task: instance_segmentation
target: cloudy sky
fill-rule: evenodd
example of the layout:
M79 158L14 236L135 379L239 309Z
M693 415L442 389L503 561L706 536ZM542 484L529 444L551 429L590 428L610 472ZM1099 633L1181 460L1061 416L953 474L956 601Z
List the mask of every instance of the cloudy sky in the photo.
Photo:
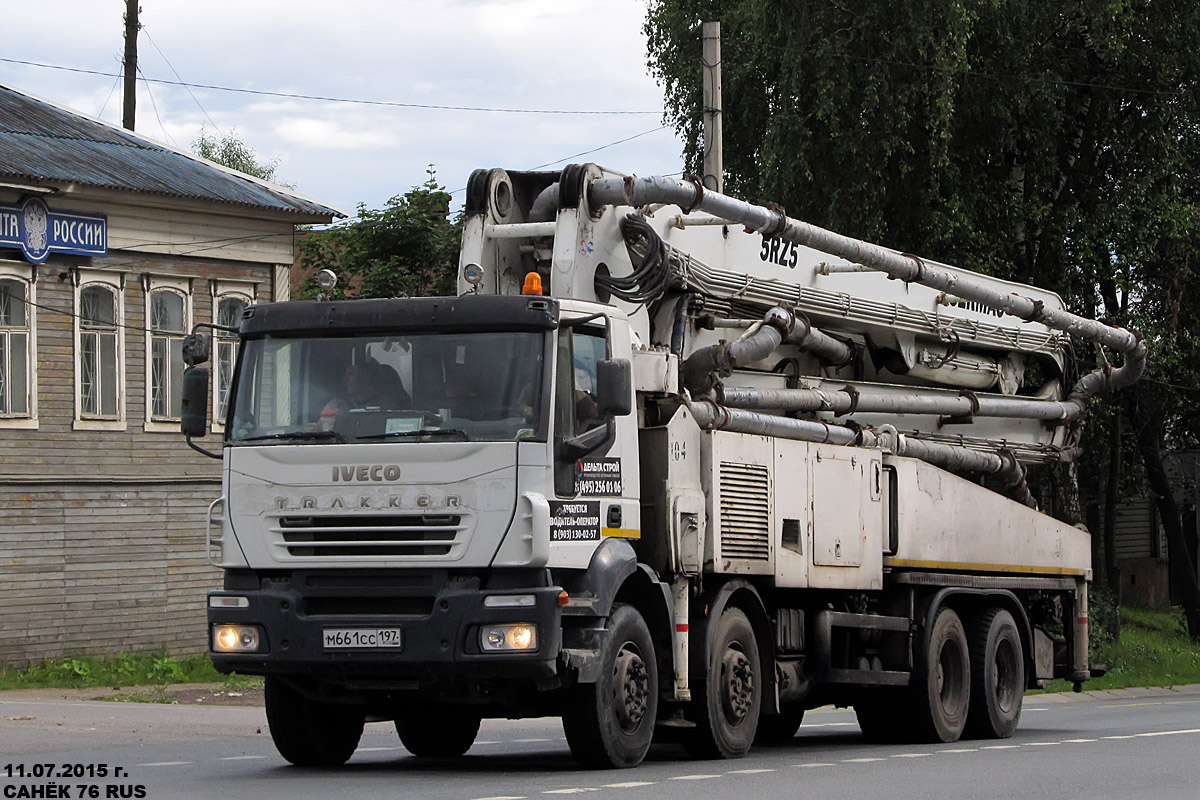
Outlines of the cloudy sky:
M463 188L472 168L501 166L515 170L587 160L639 175L679 172L682 147L673 130L662 127L662 92L646 70L645 0L295 0L141 0L140 80L137 110L137 132L188 151L201 130L235 133L265 160L278 159L277 177L317 200L352 212L360 202L373 209L425 180L427 165L434 164L439 182L451 191ZM120 125L121 118L120 68L125 0L0 0L0 83ZM592 114L515 113L412 107L447 106L538 111L639 112Z

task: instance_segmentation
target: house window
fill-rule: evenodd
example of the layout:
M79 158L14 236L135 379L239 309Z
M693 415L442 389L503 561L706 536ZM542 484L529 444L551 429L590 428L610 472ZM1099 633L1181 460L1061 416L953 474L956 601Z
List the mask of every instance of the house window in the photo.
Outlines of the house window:
M223 425L227 412L229 390L236 361L238 339L237 334L217 328L215 332L215 367L216 373L214 387L214 424ZM216 312L214 316L217 325L236 328L240 323L243 313L249 304L249 297L238 295L224 295L216 298Z
M29 282L17 279L0 277L0 418L31 418L31 410L31 349L32 311Z
M114 287L99 283L82 285L78 293L78 409L80 419L119 420L122 414L121 395L122 353L120 331L122 309L118 294Z
M156 421L178 421L181 415L182 378L184 365L182 355L183 341L190 323L188 297L181 288L150 288L147 313L149 333L148 407L150 419Z

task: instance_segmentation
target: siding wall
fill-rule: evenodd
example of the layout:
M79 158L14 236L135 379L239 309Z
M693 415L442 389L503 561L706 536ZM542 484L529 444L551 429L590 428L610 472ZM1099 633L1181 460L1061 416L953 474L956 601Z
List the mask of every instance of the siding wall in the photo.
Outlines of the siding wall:
M226 260L219 248L200 257L145 254L112 250L106 259L55 255L37 269L37 429L0 428L0 663L21 665L64 655L164 649L174 653L202 653L206 649L205 592L220 585L220 575L204 555L204 515L208 504L220 494L220 464L189 449L178 431L145 431L147 348L143 275L192 279L192 323L212 321L211 279L256 284L258 301L270 301L276 265L252 260ZM124 273L125 345L125 430L75 430L74 268ZM136 233L144 242L148 231L169 228L180 214L110 209L110 242L129 240L130 232L112 229L113 221L135 216L140 222ZM244 219L227 232L205 223L209 238L244 236L255 227ZM0 250L0 259L20 260L20 251ZM278 235L279 222L263 222L264 232ZM219 450L218 437L208 436L208 445ZM84 204L63 202L62 207L82 208Z

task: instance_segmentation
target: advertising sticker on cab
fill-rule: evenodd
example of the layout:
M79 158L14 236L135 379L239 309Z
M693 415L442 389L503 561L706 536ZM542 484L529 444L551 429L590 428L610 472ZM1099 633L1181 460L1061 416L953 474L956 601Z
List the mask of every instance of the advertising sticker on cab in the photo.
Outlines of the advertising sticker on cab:
M601 532L600 519L600 503L596 501L550 501L550 541L555 542L590 541L599 540Z
M620 458L577 459L574 471L576 492L580 497L620 496L622 491L621 462Z

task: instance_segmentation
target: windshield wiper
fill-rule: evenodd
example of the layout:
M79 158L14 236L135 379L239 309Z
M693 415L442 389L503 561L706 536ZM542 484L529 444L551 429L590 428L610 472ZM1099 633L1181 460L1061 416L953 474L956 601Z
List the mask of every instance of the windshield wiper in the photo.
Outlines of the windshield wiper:
M408 431L395 431L376 434L362 435L356 437L358 441L376 440L402 438L413 438L426 436L433 437L439 436L452 437L462 441L470 441L470 437L465 431L457 429L424 429Z
M350 442L343 434L332 430L318 430L316 431L298 431L282 432L242 438L234 442L251 442L273 440L332 440L342 443Z

